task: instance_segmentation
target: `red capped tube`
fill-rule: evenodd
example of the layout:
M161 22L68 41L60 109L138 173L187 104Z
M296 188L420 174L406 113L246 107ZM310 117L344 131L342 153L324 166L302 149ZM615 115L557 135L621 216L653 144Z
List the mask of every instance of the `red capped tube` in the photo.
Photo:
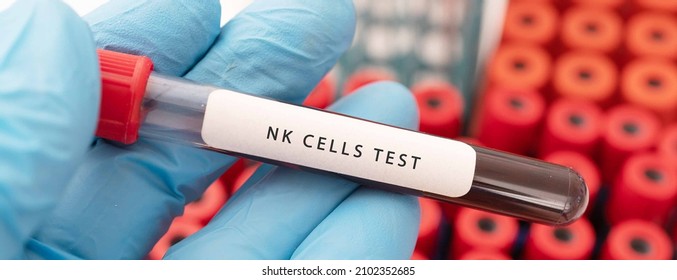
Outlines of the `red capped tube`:
M661 157L665 160L667 165L672 168L674 174L677 174L677 124L673 124L665 128L658 144L657 151Z
M489 213L468 208L459 209L453 228L452 247L453 257L457 259L470 251L477 250L491 250L505 254L509 254L514 244L518 234L518 225L517 220L505 216Z
M673 252L673 246L665 231L658 226L650 222L639 220L629 220L612 227L603 246L601 254L601 259L610 260L668 260L672 258Z
M527 242L524 251L524 258L532 260L580 260L589 259L592 254L595 241L595 233L593 228L589 221L583 218L568 226L564 227L552 227L543 225L535 224L531 226Z
M603 135L601 151L601 163L603 179L611 183L617 175L625 160L634 153L645 151L649 149L656 143L661 125L657 117L650 112L635 106L623 104L614 107L607 112L603 129Z
M598 52L607 55L611 55L617 52L621 44L622 35L622 20L615 11L604 8L579 6L568 9L564 14L562 18L561 37L562 44L564 49L574 49Z
M588 0L570 0L571 4L582 5L580 6L587 7L596 7L603 8L618 9L623 7L625 3L626 0L592 0L594 1Z
M457 259L462 260L510 260L511 258L507 254L500 252L488 250L471 250L462 255Z
M206 225L221 208L227 200L228 196L226 191L227 187L219 180L217 180L210 185L200 198L186 205L183 216L186 219L193 220L202 225Z
M101 70L102 92L110 93L102 95L99 120L96 135L100 137L128 144L134 143L138 138L138 133L141 122L141 103L145 95L147 83L153 67L152 61L147 58L115 52L97 50Z
M596 154L597 147L601 136L603 114L600 108L594 103L569 99L558 99L550 106L545 119L544 127L540 143L540 155L543 157L558 151L574 151L585 155L591 157Z
M634 5L633 10L638 10L643 9L657 11L666 12L670 12L672 13L677 12L677 1L669 0L632 0L632 4Z
M247 181L256 171L261 165L260 163L255 163L253 164L248 166L240 173L238 177L234 182L231 189L230 190L230 196L232 197Z
M553 87L557 96L603 104L608 103L616 91L618 75L616 67L612 61L605 56L587 52L580 52L579 51L566 53L558 58L554 66L553 83Z
M677 177L672 168L662 161L658 155L653 153L635 154L626 161L621 172L612 188L607 210L608 220L613 224L632 219L641 219L662 224L666 221L669 213L677 200Z
M541 223L561 225L571 223L584 213L588 202L588 190L579 174L569 168L533 159L466 144L461 142L339 114L193 82L152 72L147 78L147 88L138 113L144 122L137 133L145 138L191 146L272 164L288 166L302 170L340 176L360 184L477 208ZM102 91L103 95L121 93L113 91ZM110 137L110 141L129 141ZM113 102L102 106L118 106ZM99 121L104 123L110 119L103 118Z
M169 248L187 237L199 231L202 227L194 221L180 218L176 218L172 223L168 230L160 239L154 246L148 255L148 259L153 260L161 260Z
M443 81L437 81L429 80L418 83L412 87L412 91L417 101L420 117L420 124L419 131L443 137L454 138L459 134L463 109L463 100L461 95L453 85Z
M416 245L414 250L423 254L429 258L434 258L439 240L440 223L442 220L442 213L439 204L431 199L419 198L419 201L421 209L421 219L419 227L419 232Z
M240 158L231 165L226 172L220 176L218 180L220 181L222 186L225 188L225 191L229 197L231 188L232 190L233 185L239 176L244 170L246 166L245 159Z
M336 84L334 78L329 74L324 77L308 96L302 105L323 109L334 103L335 98Z
M376 82L383 81L397 81L395 74L390 71L386 69L378 68L365 68L360 70L359 70L350 75L344 84L343 89L343 95L346 96L352 93L363 86Z
M672 15L658 12L644 12L635 15L630 18L627 24L627 28L625 42L628 59L644 56L648 56L674 60L677 56L677 21Z
M535 92L527 90L511 90L507 88L496 88L486 93L481 116L477 138L479 141L488 147L518 154L526 154L534 144L534 140L539 130L539 126L543 118L545 103L542 97Z
M579 153L568 151L558 151L550 154L544 158L544 160L550 162L570 167L578 172L584 179L588 187L590 200L586 214L589 214L593 207L601 187L601 177L599 169L591 159L587 156Z
M414 251L410 259L413 260L429 260L430 258L425 254L418 251Z
M523 1L512 1L509 6L505 17L503 33L503 39L508 42L513 41L524 41L541 45L547 47L551 43L557 32L558 26L558 14L556 9L551 3L545 2Z
M632 61L624 67L622 75L621 91L624 99L629 103L642 107L653 112L664 120L669 121L674 119L677 109L677 69L672 62L656 59L638 59Z
M489 66L488 75L490 86L494 86L517 89L534 90L539 90L543 88L549 80L552 64L550 56L543 48L533 44L518 43L512 42L500 46L493 58Z

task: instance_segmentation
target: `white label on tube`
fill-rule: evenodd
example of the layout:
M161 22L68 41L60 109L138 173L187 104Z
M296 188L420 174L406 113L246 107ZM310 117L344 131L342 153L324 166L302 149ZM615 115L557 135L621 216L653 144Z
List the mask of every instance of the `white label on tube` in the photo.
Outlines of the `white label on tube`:
M464 196L470 189L474 174L477 153L469 145L460 142L312 109L224 90L219 90L211 93L208 99L202 132L202 138L207 145L224 150L356 177L450 197Z

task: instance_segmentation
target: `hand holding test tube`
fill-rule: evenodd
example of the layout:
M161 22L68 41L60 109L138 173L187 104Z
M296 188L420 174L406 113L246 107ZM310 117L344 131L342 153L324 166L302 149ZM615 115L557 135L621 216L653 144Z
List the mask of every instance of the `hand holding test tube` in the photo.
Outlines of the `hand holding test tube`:
M0 136L0 188L12 204L2 204L0 233L0 258L142 259L167 229L173 218L182 214L185 204L198 198L205 188L233 163L235 158L210 151L145 139L127 146L101 140L92 143L100 102L100 72L95 51L96 47L146 55L153 60L156 72L243 91L261 93L273 98L300 103L348 47L353 36L354 18L351 1L309 1L281 0L256 2L221 29L219 25L219 1L140 1L134 0L112 1L85 17L90 27L60 1L19 1L1 14L0 65ZM413 251L419 217L416 197L364 188L344 179L266 165L249 181L210 224L196 235L181 242L167 257L202 259L318 259L408 259ZM391 82L367 88L334 106L333 110L412 129L416 126L416 104L406 89ZM253 112L246 112L252 118L262 118Z
M84 163L79 167L68 159L56 158L71 163L63 166L63 184L75 174L64 195L66 200L84 204L56 204L56 197L36 212L34 223L27 226L24 232L35 232L28 242L28 256L48 258L137 258L145 253L174 216L179 215L184 204L196 198L202 190L234 160L210 151L202 151L164 141L195 144L204 148L343 175L349 179L308 173L287 168L268 166L260 171L205 229L175 246L167 257L176 258L407 258L413 248L418 220L416 201L412 197L366 188L358 188L357 182L450 201L543 222L558 224L570 222L582 213L587 203L587 191L579 176L567 168L512 156L410 131L295 106L230 91L213 94L216 88L152 73L148 78L148 88L143 105L147 112L140 134L146 138L131 146L122 146L100 140L84 156ZM186 73L185 78L245 92L264 93L276 99L299 102L349 45L353 17L349 2L331 3L337 7L320 19L307 11L326 7L327 3L299 3L290 0L249 6L241 17L228 24L217 39L216 32L186 32L185 36L203 35L202 40L189 40L193 46L177 50L169 43L159 48L131 35L158 32L154 39L176 42L177 33L158 21L157 7L174 5L162 2L143 2L140 9L131 9L127 1L114 2L88 16L99 46L149 55L158 71L175 76ZM419 160L445 164L420 170L441 175L459 172L446 178L452 186L422 182L406 176L372 176L377 169L337 169L328 161L293 162L284 148L268 149L256 146L249 128L224 126L236 116L250 120L280 120L284 124L294 124L297 115L329 121L311 127L328 133L347 132L348 127L361 128L368 137L388 135L384 139L411 139L424 141L444 151L438 154L416 148L427 155ZM412 96L403 88L390 82L367 87L331 108L342 113L415 129L415 106ZM96 74L85 74L89 67L75 69L86 78L82 81L87 87L70 91L96 95ZM250 28L294 30L288 38L259 38ZM496 182L497 171L515 164L528 168L514 172L518 177ZM388 232L395 240L367 234L356 239L353 233L356 227L388 227L364 229L360 232ZM185 19L178 26L214 27L207 18ZM80 48L65 57L77 59L87 51L87 35L82 35ZM174 11L181 16L186 5L206 14L214 8L191 2ZM346 238L350 238L351 247L328 250L325 246ZM28 1L12 9L40 9L41 1ZM255 15L276 10L276 25ZM80 141L71 157L81 158L87 141ZM435 156L459 155L459 161L440 160ZM79 232L87 232L91 242L83 245ZM67 24L81 24L75 19L68 19L62 30L71 31ZM50 213L49 222L42 224L36 221L46 213ZM406 142L395 141L387 144L413 148ZM327 127L335 120L346 127L340 128ZM9 257L21 255L22 247L11 251ZM312 46L297 43L308 40L320 41ZM379 219L378 224L366 221L363 213L370 213L366 219ZM237 112L228 119L223 118L223 112ZM59 229L64 225L71 225L69 234ZM399 246L381 246L380 242L393 242ZM60 7L66 17L73 17L66 8ZM108 11L115 12L117 20L112 22ZM380 109L369 107L371 102L379 102ZM118 20L130 20L128 25L120 26ZM193 126L201 122L215 127ZM241 136L236 141L224 135ZM251 152L237 147L257 148ZM102 207L92 212L91 205ZM234 111L232 105L244 106ZM534 175L532 183L525 176ZM277 69L269 73L260 69ZM120 33L131 33L121 39ZM58 135L64 139L72 135ZM185 17L196 15L191 11Z

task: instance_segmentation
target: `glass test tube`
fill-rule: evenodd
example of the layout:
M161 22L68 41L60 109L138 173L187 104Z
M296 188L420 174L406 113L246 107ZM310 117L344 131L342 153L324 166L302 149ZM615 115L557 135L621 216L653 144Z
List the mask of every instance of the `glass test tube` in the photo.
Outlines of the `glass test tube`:
M338 114L199 84L181 78L171 77L149 72L143 98L140 106L142 117L138 136L194 146L274 164L299 167L304 170L336 174L366 186L380 188L413 195L426 197L511 216L529 221L553 225L565 225L574 221L584 213L588 203L588 190L581 176L569 168L529 158L471 145L448 139L376 123ZM102 57L107 51L100 51L103 76L106 71L107 59ZM106 107L106 79L104 78L102 110Z

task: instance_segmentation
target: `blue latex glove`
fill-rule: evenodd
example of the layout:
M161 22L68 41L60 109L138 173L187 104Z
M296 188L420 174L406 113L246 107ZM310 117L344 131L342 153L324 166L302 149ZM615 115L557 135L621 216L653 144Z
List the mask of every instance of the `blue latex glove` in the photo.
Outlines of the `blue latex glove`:
M268 0L255 2L223 28L219 28L219 1L165 0L144 1L132 0L112 1L86 17L91 29L62 3L48 0L21 1L0 15L0 247L0 258L39 258L142 259L167 229L173 218L182 214L184 205L200 196L207 186L234 162L234 158L213 152L165 143L143 140L131 146L118 146L100 139L90 148L97 113L99 85L94 48L98 47L149 56L155 63L156 71L246 92L261 93L280 100L300 102L350 45L354 27L354 13L351 1ZM371 259L409 258L416 238L419 213L415 197L358 187L351 181L266 165L259 170L204 229L174 246L167 254L167 258L268 259L308 258ZM331 110L414 129L417 123L416 103L405 88L391 82L368 87L336 104Z

